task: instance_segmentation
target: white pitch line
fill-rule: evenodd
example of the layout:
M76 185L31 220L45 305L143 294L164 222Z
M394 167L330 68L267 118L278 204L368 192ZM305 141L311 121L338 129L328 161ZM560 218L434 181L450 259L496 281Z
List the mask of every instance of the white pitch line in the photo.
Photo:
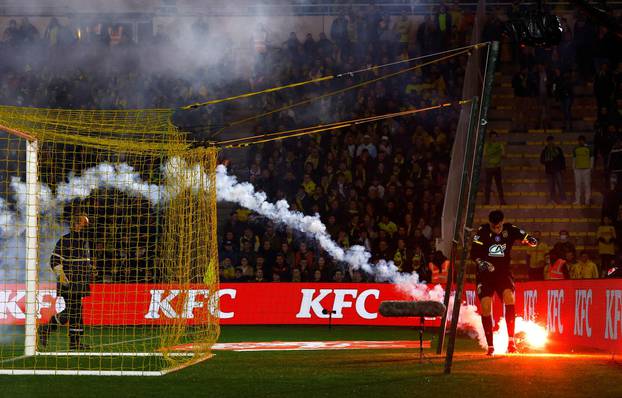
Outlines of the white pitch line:
M6 363L16 361L18 360L28 358L33 356L30 355L21 355L21 356L10 358L0 361L0 363Z
M156 339L160 338L162 336L151 336L153 337L139 338L141 339L128 340L117 342L108 343L97 345L92 346L94 347L102 347L119 345L127 343L131 343L145 341ZM188 333L187 336L191 336L191 335L196 334L195 333ZM196 331L196 333L197 334L201 333L203 331Z
M161 357L165 355L161 352L90 352L82 351L78 352L66 351L61 351L57 352L36 352L36 356L99 356L122 357ZM170 353L167 355L174 356L194 356L194 353Z
M65 370L43 369L0 369L0 375L69 375L78 376L82 375L89 376L162 376L166 373L163 371L116 371L94 370Z
M143 338L139 339L129 340L117 342L107 343L94 346L94 348L104 347L111 346L119 345L127 343L131 343L143 341L146 341L160 338L160 336L153 336L151 337Z

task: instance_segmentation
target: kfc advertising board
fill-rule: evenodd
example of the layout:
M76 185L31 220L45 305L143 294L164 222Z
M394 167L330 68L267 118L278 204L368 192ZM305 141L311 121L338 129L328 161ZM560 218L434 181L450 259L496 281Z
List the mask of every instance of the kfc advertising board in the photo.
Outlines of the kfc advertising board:
M135 325L166 324L182 320L190 324L202 323L211 317L218 316L221 324L327 324L330 316L333 324L349 325L408 326L418 325L418 319L402 318L385 318L378 314L379 303L386 300L405 300L409 297L394 285L384 284L229 283L223 283L217 292L211 292L202 285L192 285L184 289L175 286L158 284L93 284L90 296L83 301L85 323L91 325ZM516 301L516 314L534 320L546 327L553 341L571 347L593 347L617 352L622 351L622 280L602 280L530 282L517 284ZM0 285L0 324L23 324L25 319L25 285ZM65 302L57 297L54 285L41 285L37 296L39 322L46 322L55 312L64 310ZM462 301L478 306L474 285L466 285ZM495 319L503 315L503 305L496 299L493 310ZM425 321L428 326L438 326L439 319Z

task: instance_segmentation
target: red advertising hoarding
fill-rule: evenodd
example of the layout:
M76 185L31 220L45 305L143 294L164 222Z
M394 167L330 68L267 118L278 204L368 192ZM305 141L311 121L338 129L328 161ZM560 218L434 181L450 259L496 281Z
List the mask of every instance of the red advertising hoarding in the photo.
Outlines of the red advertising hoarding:
M417 319L401 318L385 318L377 313L381 301L409 299L407 295L394 285L382 284L230 283L220 284L218 292L210 292L202 285L191 285L187 290L160 284L95 284L89 297L84 299L84 321L90 325L135 325L166 324L180 318L191 324L201 323L212 316L219 316L221 324L326 324L330 315L334 325L375 325L379 326L398 325L410 326L419 324ZM617 352L622 350L622 280L587 280L583 281L553 281L521 283L517 284L516 314L546 326L552 340L570 347L593 347ZM23 285L0 285L0 324L24 324L25 292ZM39 319L45 323L55 312L64 309L63 299L57 299L54 285L41 285L37 295ZM474 287L467 284L463 300L469 304L478 304ZM503 308L499 300L495 300L494 313L496 318L502 315ZM438 320L429 320L428 325L438 325Z

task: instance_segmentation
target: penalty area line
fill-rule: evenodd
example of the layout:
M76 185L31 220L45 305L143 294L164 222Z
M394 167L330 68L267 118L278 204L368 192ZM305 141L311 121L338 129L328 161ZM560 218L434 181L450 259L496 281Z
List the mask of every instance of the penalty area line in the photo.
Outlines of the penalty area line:
M7 363L15 361L32 357L32 355L21 355L21 356L10 358L0 361L0 363Z
M128 343L133 343L147 341L161 338L163 336L149 336L151 337L147 337L138 339L127 340L102 344L95 345L91 346L94 348L107 347L120 345ZM185 335L190 336L195 334L199 334L203 331L197 331L195 332L188 333Z

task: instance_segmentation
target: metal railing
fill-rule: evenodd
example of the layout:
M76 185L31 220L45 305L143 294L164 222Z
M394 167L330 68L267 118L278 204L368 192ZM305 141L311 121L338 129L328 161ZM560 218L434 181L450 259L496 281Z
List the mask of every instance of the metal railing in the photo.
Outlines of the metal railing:
M234 7L229 7L213 3L208 5L194 6L179 5L174 1L166 3L156 1L144 8L108 9L104 8L92 9L87 2L75 8L65 5L43 4L39 1L25 0L18 2L14 0L6 1L0 0L0 15L17 17L22 16L60 16L127 15L172 15L186 17L207 16L212 17L229 16L328 16L349 13L353 10L363 13L371 4L368 0L361 2L329 2L323 1L315 4L308 2L298 4L294 2L277 1L256 3L251 1L245 3L241 2ZM442 1L378 1L374 2L381 14L396 15L404 13L412 15L420 15L432 13L440 5ZM549 1L546 6L560 10L571 11L575 9L575 3L568 1ZM512 1L487 2L487 10L503 9L512 5ZM462 9L476 10L477 2L468 1L459 3ZM622 7L622 1L608 1L608 6L614 9ZM521 7L535 5L535 2L521 2Z

